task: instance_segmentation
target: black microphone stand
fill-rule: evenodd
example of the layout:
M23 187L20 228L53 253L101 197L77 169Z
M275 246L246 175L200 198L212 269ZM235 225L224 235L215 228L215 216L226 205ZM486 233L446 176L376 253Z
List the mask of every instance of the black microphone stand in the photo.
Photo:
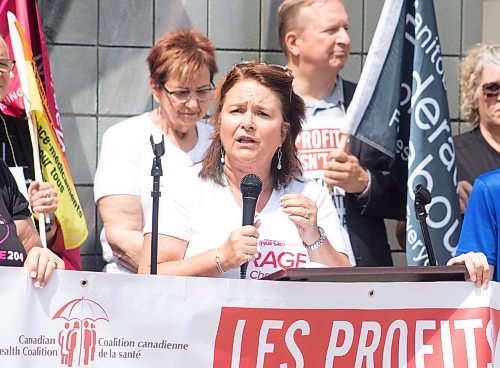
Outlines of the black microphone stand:
M428 189L424 185L418 184L415 188L414 192L415 196L414 204L416 217L419 220L423 236L424 242L425 247L427 252L430 266L435 266L437 265L433 249L426 219L428 215L426 211L425 206L431 202L432 196Z
M162 134L162 139L160 143L155 143L152 134L150 140L154 156L151 172L151 176L153 176L153 188L151 195L153 199L152 212L152 225L151 248L151 257L150 274L155 275L157 274L158 237L158 224L159 202L159 197L161 196L160 187L160 178L163 174L161 162L161 156L163 156L165 152L164 141L164 137Z

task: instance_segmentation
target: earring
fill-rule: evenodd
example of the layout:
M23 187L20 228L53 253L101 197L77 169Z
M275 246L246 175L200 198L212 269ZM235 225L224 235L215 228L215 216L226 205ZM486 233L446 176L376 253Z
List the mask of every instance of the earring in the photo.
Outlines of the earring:
M277 166L277 170L281 170L282 169L282 165L281 161L282 157L282 154L281 145L278 149L277 153L278 161Z
M225 157L224 159L225 154L223 148L221 148L221 153L220 162L223 166L225 162Z
M161 116L160 108L160 104L159 103L156 109L157 116Z

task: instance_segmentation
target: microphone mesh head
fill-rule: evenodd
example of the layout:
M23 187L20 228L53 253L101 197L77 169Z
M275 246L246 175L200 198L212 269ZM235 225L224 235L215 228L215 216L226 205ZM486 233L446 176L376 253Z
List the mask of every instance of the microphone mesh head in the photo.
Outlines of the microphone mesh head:
M253 174L247 174L242 178L240 185L240 189L243 197L248 197L257 198L260 194L262 190L262 180L257 175Z
M430 191L423 185L422 184L418 184L415 188L414 193L415 197L415 201L416 200L423 202L423 204L427 205L427 204L431 203L432 199L432 195Z

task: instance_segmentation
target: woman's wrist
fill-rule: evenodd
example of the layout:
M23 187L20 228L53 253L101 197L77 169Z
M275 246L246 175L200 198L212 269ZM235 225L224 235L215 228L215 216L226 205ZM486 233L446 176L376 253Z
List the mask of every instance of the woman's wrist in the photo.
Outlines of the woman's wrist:
M322 227L317 226L319 236L317 236L315 241L311 243L307 243L303 240L303 245L306 249L308 251L313 251L318 248L323 244L327 237L325 232Z
M215 255L215 262L216 268L220 275L225 273L225 271L222 266L222 264L220 252L220 248L216 248Z

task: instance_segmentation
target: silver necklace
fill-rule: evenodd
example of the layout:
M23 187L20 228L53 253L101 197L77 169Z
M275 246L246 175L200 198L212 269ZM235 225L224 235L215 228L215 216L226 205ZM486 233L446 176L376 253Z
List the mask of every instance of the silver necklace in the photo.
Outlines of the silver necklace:
M2 120L6 135L11 151L13 160L16 167L18 166L14 151L12 142L11 141L7 125L5 120L2 114L0 114L0 116L1 120ZM3 159L5 160L5 155L3 155Z

